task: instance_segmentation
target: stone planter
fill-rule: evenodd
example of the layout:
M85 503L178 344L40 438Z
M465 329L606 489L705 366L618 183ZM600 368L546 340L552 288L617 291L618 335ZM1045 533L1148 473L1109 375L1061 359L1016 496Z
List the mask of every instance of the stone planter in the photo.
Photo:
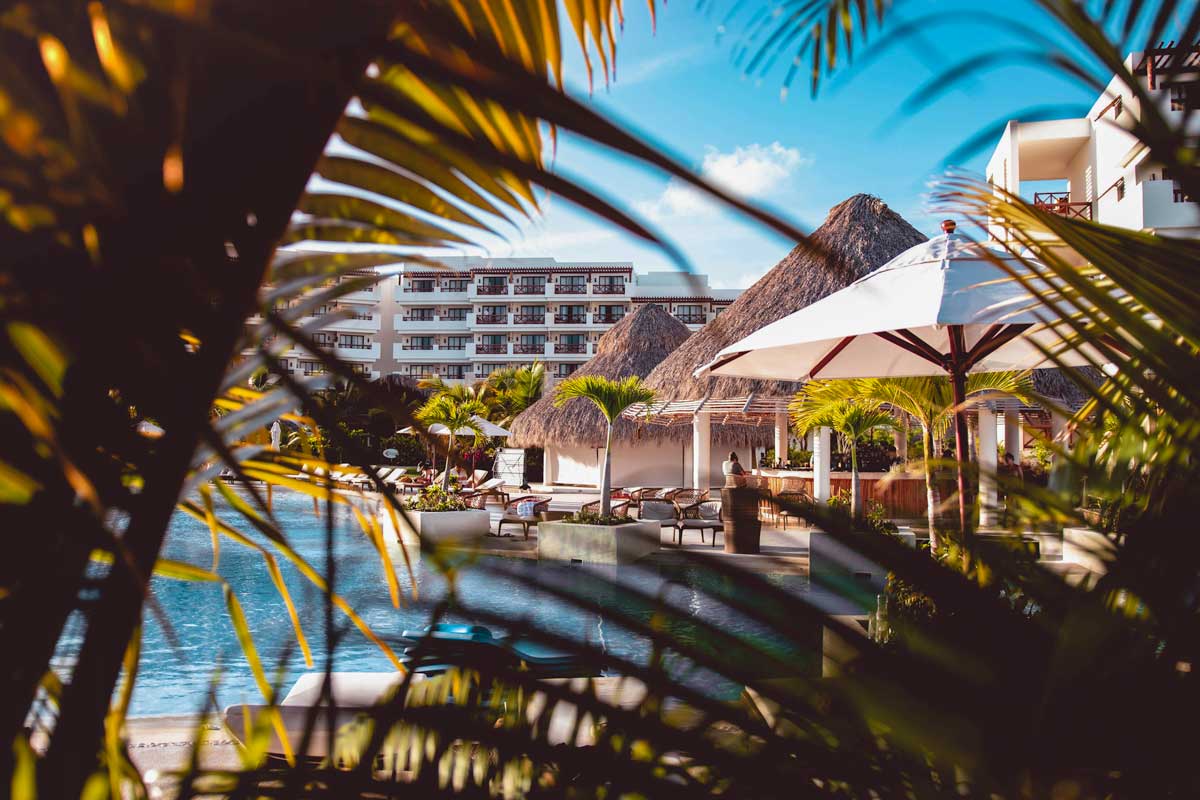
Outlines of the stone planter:
M406 511L404 515L397 513L400 528L397 537L402 544L411 545L421 544L422 539L431 544L451 543L468 544L477 542L489 533L490 525L490 515L488 511L477 509L458 511Z
M538 524L538 560L614 565L631 563L659 550L661 542L660 523L657 519L617 525L594 525L553 521L545 521Z

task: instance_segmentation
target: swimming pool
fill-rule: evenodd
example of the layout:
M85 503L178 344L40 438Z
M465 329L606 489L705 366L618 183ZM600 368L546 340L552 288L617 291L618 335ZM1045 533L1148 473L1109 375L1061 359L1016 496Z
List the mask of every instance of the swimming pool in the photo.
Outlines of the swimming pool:
M601 608L618 610L646 622L655 614L653 606L630 596L624 586L661 595L683 614L671 623L673 637L689 640L688 618L717 622L725 631L758 640L768 635L711 596L722 592L721 580L704 569L690 566L658 566L612 569L593 582L579 566L550 566L523 559L487 558L461 568L456 577L457 595L465 606L480 608L515 623L524 621L575 640L586 640L613 654L645 662L651 652L649 639L612 622L596 610L587 610L529 587L529 577L565 588ZM203 708L211 686L220 705L262 701L227 615L221 586L155 578L152 587L166 627L154 611L145 613L141 667L130 713L135 716L192 713ZM427 623L432 609L447 596L448 581L437 567L410 549L420 602L412 603L413 584L396 541L388 542L405 605L393 609L380 559L347 512L333 515L337 590L385 641ZM217 571L229 582L243 608L266 671L286 691L308 669L297 647L285 607L269 577L259 554L224 539ZM318 571L325 573L326 517L315 518L311 498L291 492L275 494L274 512L294 548ZM320 594L289 562L279 562L313 652L313 670L322 670L325 660L324 606ZM206 524L179 513L173 519L163 555L206 567L212 562L211 538ZM333 665L336 670L385 671L392 669L389 659L371 642L351 626L334 652ZM805 575L768 575L769 581L794 595L807 591L809 581ZM450 615L448 622L479 622L468 615ZM344 616L334 613L337 627L347 627ZM68 655L76 642L64 641L62 652Z

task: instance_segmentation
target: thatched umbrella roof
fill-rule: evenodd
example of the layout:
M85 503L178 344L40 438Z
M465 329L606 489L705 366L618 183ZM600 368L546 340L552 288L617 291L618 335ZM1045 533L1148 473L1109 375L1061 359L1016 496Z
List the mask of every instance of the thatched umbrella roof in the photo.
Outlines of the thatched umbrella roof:
M876 197L858 193L831 209L824 223L811 235L815 248L801 243L721 314L706 325L653 370L646 380L660 400L730 399L752 395L789 396L799 389L800 383L732 377L693 378L693 370L711 361L721 349L770 324L844 287L927 238Z
M646 303L630 313L600 338L596 355L582 366L575 375L592 374L617 379L633 376L644 377L667 356L681 346L692 334L686 326L660 306ZM555 408L551 391L515 418L510 428L509 445L521 447L556 445L583 446L603 446L607 423L592 403L582 400L574 400L559 408ZM636 435L637 423L622 418L617 424L614 433L616 438L628 440Z
M1045 368L1032 370L1032 382L1035 393L1057 403L1067 410L1074 412L1083 406L1091 397L1072 377L1066 374L1066 370L1054 368ZM1100 386L1105 380L1104 374L1093 367L1082 367L1069 370L1077 377L1094 387Z

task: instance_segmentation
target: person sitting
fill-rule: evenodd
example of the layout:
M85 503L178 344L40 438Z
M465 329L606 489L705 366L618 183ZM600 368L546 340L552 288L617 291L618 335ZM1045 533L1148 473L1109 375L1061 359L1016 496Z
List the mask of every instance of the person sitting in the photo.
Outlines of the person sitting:
M725 487L737 487L745 485L745 478L746 472L739 462L738 456L736 452L730 452L727 460L722 463L722 472L725 477Z

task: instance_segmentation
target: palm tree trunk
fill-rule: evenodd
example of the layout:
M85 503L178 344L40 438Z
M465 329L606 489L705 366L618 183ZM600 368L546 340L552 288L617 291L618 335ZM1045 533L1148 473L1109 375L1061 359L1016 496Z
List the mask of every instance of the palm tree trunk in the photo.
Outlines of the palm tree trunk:
M926 484L927 504L927 522L929 531L931 554L935 555L940 547L940 539L937 527L936 503L934 478L931 464L933 441L932 432L928 425L922 424L923 465Z
M445 464L445 470L443 475L442 488L444 492L449 492L453 449L455 442L455 436L453 431L449 434L448 441L448 445Z
M852 475L851 478L851 515L853 519L859 519L862 515L861 500L861 489L857 458L856 444L856 440L851 438L850 442Z
M611 454L612 424L610 423L607 429L604 460L601 485L601 493L600 512L602 516L608 516L611 512Z

